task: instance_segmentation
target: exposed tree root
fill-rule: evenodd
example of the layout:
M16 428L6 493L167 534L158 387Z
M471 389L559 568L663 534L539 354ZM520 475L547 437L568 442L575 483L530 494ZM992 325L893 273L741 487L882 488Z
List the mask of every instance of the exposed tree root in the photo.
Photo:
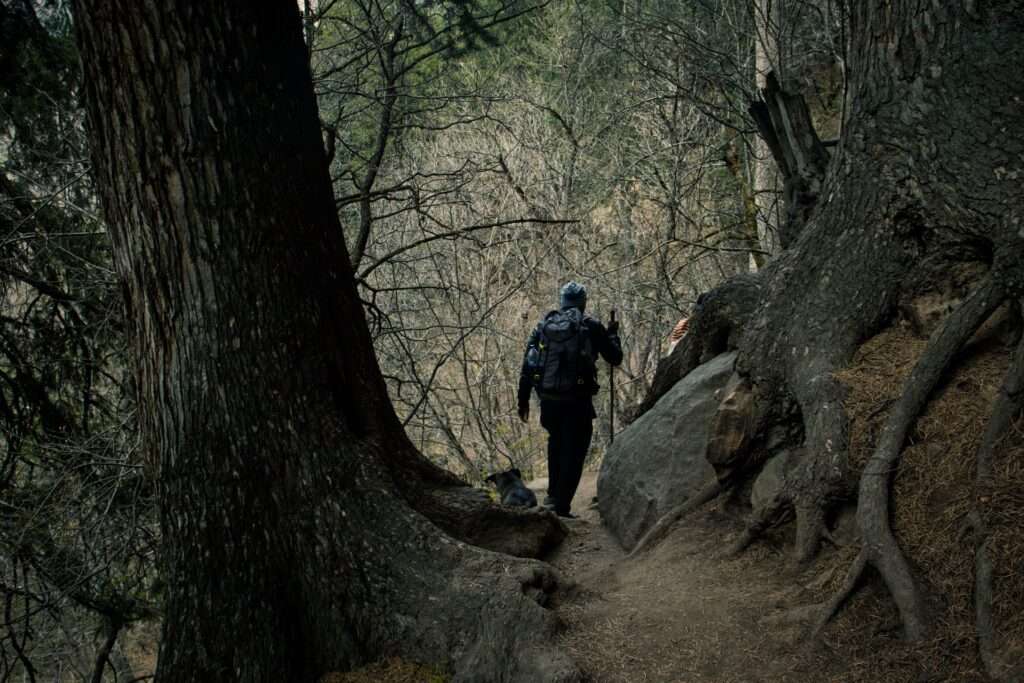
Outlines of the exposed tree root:
M980 657L989 676L996 681L1008 681L1005 661L1001 661L994 647L995 629L992 612L993 596L992 586L993 566L988 547L989 543L984 507L991 499L986 493L992 476L992 462L995 450L1006 433L1016 415L1020 412L1024 395L1024 342L1019 342L1005 377L977 454L976 467L976 494L973 509L968 517L968 524L973 532L975 559L975 580L974 595L976 627Z
M930 395L958 351L1003 300L1002 288L990 278L969 296L932 336L925 351L905 382L903 393L891 412L880 435L876 449L866 465L860 480L857 517L863 537L864 548L848 574L847 584L854 584L866 565L871 564L879 571L899 610L906 639L917 640L924 636L927 626L925 601L907 560L893 534L890 524L890 493L892 476L909 429L924 407ZM832 601L836 606L819 625L819 630L853 589L845 584L843 589Z
M787 518L792 511L792 501L789 496L784 490L767 503L754 511L746 529L728 550L728 555L737 555L743 552L752 542L758 538L768 529L777 525Z
M644 534L630 553L629 557L634 557L651 549L667 536L678 521L705 504L715 499L729 488L729 484L723 484L716 478L707 483L699 492L665 514Z
M816 556L822 539L828 535L827 525L825 519L825 508L818 497L806 496L796 498L794 508L797 524L796 528L797 532L793 562L798 567L808 565Z
M817 555L822 540L829 538L826 515L830 501L838 497L847 498L851 496L845 474L847 466L845 446L848 421L842 406L845 390L832 375L831 366L820 366L803 381L812 389L800 404L800 410L782 405L768 410L763 406L759 408L758 433L771 423L784 426L791 420L798 419L804 429L795 431L790 428L784 443L803 443L794 453L799 459L798 464L787 471L781 490L774 499L759 509L755 509L745 531L732 548L733 553L742 552L768 529L795 516L797 534L792 563L797 568L809 564ZM790 400L780 392L773 397L776 402ZM777 451L778 447L767 446L768 451Z
M485 494L470 486L439 488L427 491L413 502L413 507L426 516L450 535L467 543L495 551L519 557L539 558L562 542L569 531L555 513L547 510L514 508L497 505L489 500Z
M385 444L395 462L402 463L403 470L391 469L392 476L403 497L411 507L458 540L490 550L520 557L539 558L562 542L567 534L567 528L554 513L535 509L512 508L495 504L484 492L468 485L450 473L438 468L425 458L403 437Z
M838 611L855 590L862 575L867 565L867 551L862 549L848 570L843 585L826 605L811 631L811 639L816 638L831 619Z
M445 536L418 514L397 510L407 523L382 530L381 542L364 548L358 572L348 581L349 600L372 597L363 614L353 616L360 648L371 660L383 652L398 653L412 661L442 665L454 674L453 681L505 680L520 683L566 683L580 680L574 663L552 643L558 627L558 617L549 607L562 582L554 568L535 560L514 558L459 543ZM369 503L364 510L351 512L352 525L372 524L380 511ZM388 550L397 544L406 549L399 557ZM384 498L376 504L396 505Z

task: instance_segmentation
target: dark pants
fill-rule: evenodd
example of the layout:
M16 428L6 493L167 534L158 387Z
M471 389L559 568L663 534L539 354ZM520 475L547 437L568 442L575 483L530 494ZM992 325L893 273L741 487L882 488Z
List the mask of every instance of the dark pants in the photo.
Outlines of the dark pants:
M577 489L591 441L595 414L591 401L587 398L580 400L541 400L540 423L548 433L548 464L549 480L548 495L553 501L556 513L565 515L570 511L571 503Z

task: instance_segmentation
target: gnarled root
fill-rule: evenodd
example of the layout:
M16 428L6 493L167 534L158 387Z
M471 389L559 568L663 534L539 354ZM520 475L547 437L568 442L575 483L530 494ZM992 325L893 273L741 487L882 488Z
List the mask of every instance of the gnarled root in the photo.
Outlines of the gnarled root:
M816 557L821 541L828 533L825 517L825 511L824 507L817 497L796 497L794 508L797 524L797 532L793 562L796 567L801 567L807 565Z
M707 294L700 308L696 309L691 317L689 330L671 354L660 362L647 395L639 405L632 410L631 420L635 420L646 412L678 381L704 361L720 353L737 348L739 339L758 303L760 294L760 279L757 275L743 274L731 278Z
M764 504L754 509L744 530L728 550L728 555L739 555L768 530L789 520L795 516L798 523L797 532L797 557L806 557L805 552L799 549L812 545L816 548L820 537L820 530L824 529L824 512L819 515L821 523L807 527L814 535L813 539L808 537L804 525L814 518L807 503L808 499L801 495L801 483L809 474L795 469L786 474L779 492Z
M300 587L331 585L330 602L313 604L311 618L330 627L305 646L320 659L305 665L311 674L343 670L390 655L449 669L455 681L499 680L520 683L568 683L581 681L581 675L570 657L553 642L560 624L551 604L565 585L556 570L542 562L488 551L453 539L403 501L371 486L352 489L340 529L314 555L315 564L299 573ZM331 511L329 500L324 516Z
M905 382L903 393L891 412L880 435L876 449L866 465L860 480L857 515L865 546L848 576L847 583L832 602L838 607L850 592L864 566L870 564L879 571L898 608L907 640L917 640L924 636L927 625L925 601L907 560L895 538L890 525L890 493L892 477L909 429L926 404L928 398L957 352L1003 300L1002 288L990 278L961 305L932 336L925 351Z
M560 544L568 534L567 528L552 511L506 507L492 503L483 492L468 486L428 488L418 497L410 501L414 508L456 539L490 550L519 557L540 558Z
M843 585L824 608L818 620L812 628L810 635L812 639L816 638L831 619L838 611L855 590L862 575L867 565L867 553L863 548L848 570Z
M380 446L389 450L395 462L402 463L404 469L392 469L391 473L405 501L413 508L455 539L490 550L519 557L539 558L561 543L569 531L554 513L535 509L514 508L497 505L481 490L471 487L454 475L438 467L419 454L406 439L400 438Z
M992 612L993 596L992 586L993 566L988 547L988 531L985 519L984 505L991 499L985 493L989 486L995 449L1006 433L1016 415L1020 412L1024 395L1024 340L1018 344L1006 374L977 454L976 465L976 493L974 507L968 517L968 524L973 534L975 558L975 579L974 598L976 629L980 657L988 675L994 680L1000 681L1007 680L1006 664L999 659L994 647L995 629Z
M644 534L630 553L629 557L634 557L651 549L667 536L677 522L690 513L715 499L730 487L722 484L717 478L708 482L699 492L665 514Z
M755 510L745 530L729 550L729 554L734 555L740 554L769 529L795 517L797 523L794 553L792 564L797 569L807 565L815 558L822 539L829 537L826 521L825 507L819 496L799 493L799 486L792 480L787 480L783 490L765 505Z
M841 407L844 390L825 368L817 368L811 379L805 379L805 385L813 387L798 413L793 406L774 412L761 405L754 415L765 415L756 422L758 432L774 420L779 427L789 425L785 443L803 442L799 448L790 449L789 457L795 464L786 468L781 490L773 501L754 511L746 530L733 547L734 554L742 551L767 530L792 516L796 518L796 542L794 547L793 566L797 568L807 565L816 557L822 540L829 538L826 515L829 503L836 498L849 498L846 470L846 450L847 417ZM796 434L790 424L794 418L799 418L802 428ZM777 451L773 457L779 457L783 454Z
M741 553L768 529L779 524L787 519L792 512L792 501L789 495L784 491L774 497L767 503L754 511L746 528L740 536L727 551L727 555L737 555Z

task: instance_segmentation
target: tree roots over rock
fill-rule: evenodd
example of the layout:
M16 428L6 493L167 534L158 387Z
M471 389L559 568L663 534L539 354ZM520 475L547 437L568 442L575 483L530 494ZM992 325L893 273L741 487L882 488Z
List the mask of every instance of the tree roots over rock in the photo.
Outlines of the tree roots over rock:
M694 311L690 319L689 330L669 356L662 360L657 369L651 387L642 402L632 410L631 421L636 419L652 408L657 401L682 378L699 365L724 352L736 349L750 316L756 308L760 291L760 278L756 275L739 275L727 281L707 294L701 306Z
M976 488L973 508L968 516L966 529L972 534L975 559L974 609L980 657L989 676L998 681L1018 680L1023 671L1011 672L1009 664L1000 657L996 644L996 631L993 615L993 567L989 526L985 519L992 514L988 508L1000 483L993 475L993 459L995 451L1006 435L1015 417L1020 413L1024 396L1024 341L1019 341L999 393L976 458Z
M978 328L1003 301L1002 289L990 280L975 291L946 321L932 336L927 347L905 383L902 395L889 414L875 451L861 474L857 516L865 545L852 565L841 589L832 600L817 627L818 632L852 592L865 568L870 564L879 571L899 610L906 639L913 640L923 639L927 628L926 601L905 556L893 534L890 522L891 479L910 428L921 412L931 394L956 354Z
M715 499L728 488L718 480L713 478L696 494L661 517L640 539L630 553L630 557L635 557L653 548L665 538L676 524L687 515Z
M991 678L1002 681L1018 680L1021 670L1013 668L1014 647L996 635L993 584L1000 573L992 558L991 503L998 489L1002 515L1024 507L1011 502L1019 493L1019 480L1005 482L993 476L991 461L1020 411L1024 395L1024 343L1020 342L1019 287L1019 244L1011 240L988 267L966 269L980 278L955 297L953 310L933 322L930 340L919 343L907 330L920 330L920 321L909 321L903 328L877 335L901 346L891 365L878 368L878 385L861 387L859 377L846 377L840 361L850 350L791 367L785 373L762 364L768 358L750 350L748 338L741 346L736 376L728 386L711 430L707 456L721 476L665 515L638 543L632 554L645 552L661 541L681 518L715 499L751 475L766 459L786 450L796 464L782 468L785 479L777 492L754 508L747 527L729 549L739 554L769 529L792 519L796 519L795 564L801 567L815 558L821 540L830 540L829 513L838 504L857 500L857 518L862 545L832 597L817 607L818 617L810 633L813 642L863 582L869 567L877 571L896 607L905 640L922 641L928 636L939 606L932 598L950 590L911 562L903 546L909 539L894 532L894 524L909 514L899 506L900 494L916 506L920 491L894 492L894 476L903 453L926 448L931 454L955 447L940 429L930 443L906 445L938 423L951 423L963 432L990 408L982 397L961 422L940 415L919 421L937 390L952 376L951 369L974 358L999 358L1010 328L1016 330L1017 348L978 448L973 503L959 514L974 551L973 609L980 659ZM672 372L695 362L692 353L708 345L694 336ZM876 394L849 413L847 398L865 390ZM962 475L931 475L948 477L947 487L962 486ZM943 467L935 456L915 468ZM989 378L997 361L981 361ZM786 427L786 420L800 422L802 430ZM851 416L857 415L857 433L851 434ZM955 396L944 410L958 410ZM901 368L916 356L909 374ZM910 539L919 555L922 541ZM800 406L780 409L787 400ZM860 459L870 442L870 456ZM955 548L935 551L949 555ZM1020 605L1015 592L1010 601Z
M971 4L933 4L916 14L906 5L852 4L851 92L857 93L817 206L805 210L806 223L792 244L754 277L734 278L710 294L692 319L690 332L658 369L650 392L636 412L642 414L678 380L709 356L727 348L738 348L736 371L757 397L757 415L799 415L800 435L753 456L747 438L722 440L742 456L734 473L741 479L782 448L795 449L780 489L756 509L732 549L739 553L780 521L796 519L795 564L810 563L829 536L827 521L834 506L856 500L862 546L814 630L819 633L857 588L869 567L877 571L897 609L905 638L922 641L935 625L933 594L968 602L971 596L949 596L923 562L944 563L958 548L932 549L901 527L912 503L922 528L948 513L960 524L966 517L974 548L974 618L983 662L992 675L1009 678L991 613L1002 607L990 596L999 574L992 553L1013 557L1000 543L1019 542L1019 526L1000 522L1000 535L1016 527L1017 539L993 542L993 518L1024 512L1009 481L1020 483L1019 464L1004 466L1003 483L988 473L990 461L1020 408L1022 353L1019 348L994 407L972 403L964 428L989 422L976 454L975 500L965 502L962 470L949 473L946 490L908 491L900 487L918 484L937 467L968 467L964 458L945 457L951 443L919 438L930 399L960 390L942 383L988 332L979 333L1002 303L1024 297L1024 245L1019 187L989 169L1015 166L1023 148L1019 140L980 145L962 135L970 123L985 126L997 110L1000 125L1024 125L1019 106L1011 112L1003 107L1008 83L1020 91L1024 64L1019 3L995 2L981 15ZM847 399L859 390L841 377L865 342L892 328L899 312L917 334L935 328L927 344L911 343L921 353L899 390L856 419L859 428L878 426L874 433L854 433ZM648 548L681 516L721 492L710 486L701 496L671 511L639 545ZM875 42L877 35L893 36L896 52L907 50L895 80L874 78L893 64ZM945 83L973 84L957 95L954 109ZM1024 604L1024 592L1006 582L1001 590L1012 592L1012 605ZM754 432L764 444L773 420L763 419ZM935 182L949 168L963 168L954 182ZM898 383L903 368L891 368L880 383ZM976 78L978 63L997 65L982 79ZM934 28L926 39L915 39L922 21ZM957 111L949 120L915 111ZM962 162L966 155L986 161L971 166ZM871 456L860 460L858 449L866 443ZM915 458L917 471L905 471L908 457ZM958 423L962 416L947 414L944 421ZM714 453L715 460L729 460L730 453ZM1001 506L991 504L1000 485ZM778 407L788 400L795 405L789 412Z

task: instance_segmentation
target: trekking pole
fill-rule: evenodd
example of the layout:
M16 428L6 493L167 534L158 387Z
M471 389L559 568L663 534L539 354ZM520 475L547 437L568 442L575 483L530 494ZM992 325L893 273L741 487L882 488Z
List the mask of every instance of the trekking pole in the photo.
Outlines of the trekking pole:
M610 422L609 443L610 445L614 443L615 429L615 395L614 372L614 366L609 363L609 379L610 401L610 407L609 418ZM615 323L615 309L610 310L610 323Z

